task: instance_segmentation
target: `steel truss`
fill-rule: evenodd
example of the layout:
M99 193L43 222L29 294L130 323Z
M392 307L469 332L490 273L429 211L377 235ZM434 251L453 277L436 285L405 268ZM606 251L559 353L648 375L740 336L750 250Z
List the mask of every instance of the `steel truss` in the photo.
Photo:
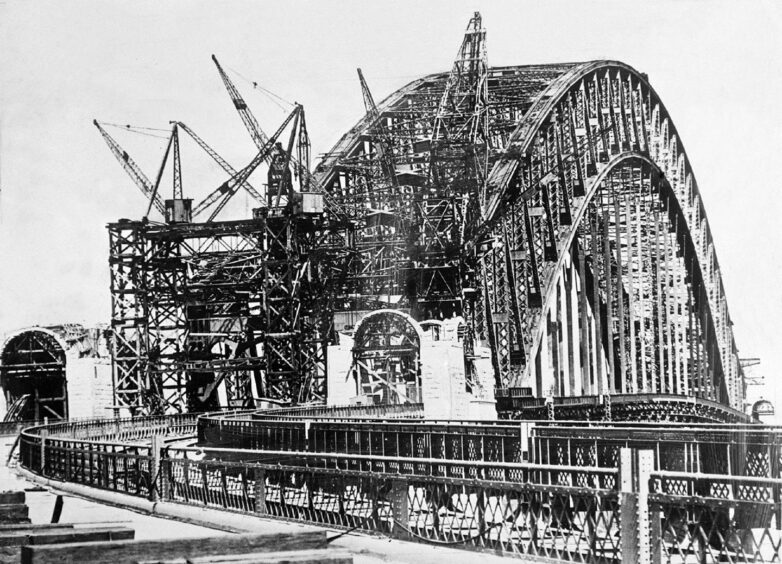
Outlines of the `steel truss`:
M224 382L227 404L236 408L252 405L254 397L298 402L323 400L325 392L325 347L330 337L329 319L321 310L330 305L317 298L327 291L321 280L334 280L329 270L339 268L341 260L328 240L330 234L321 218L296 216L284 208L264 211L252 220L198 224L157 225L141 222L122 222L109 225L112 274L112 319L116 399L121 406L142 412L163 412L207 409L217 405L216 390ZM303 249L320 249L313 253Z

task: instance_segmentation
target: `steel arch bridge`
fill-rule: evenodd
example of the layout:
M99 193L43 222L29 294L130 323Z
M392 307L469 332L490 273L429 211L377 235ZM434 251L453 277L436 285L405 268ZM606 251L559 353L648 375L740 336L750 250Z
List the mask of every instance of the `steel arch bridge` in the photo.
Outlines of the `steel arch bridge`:
M320 166L321 184L366 220L365 237L357 236L365 276L356 276L360 295L399 294L418 319L465 316L476 344L490 347L500 396L568 397L634 395L642 402L650 395L700 397L739 411L743 409L743 380L712 237L693 170L671 117L645 75L618 61L595 61L567 64L502 67L485 66L484 32L478 15L471 21L452 72L423 77L391 95L346 133ZM380 213L396 215L379 242L373 219ZM388 174L389 159L396 178Z
M215 194L229 193L207 222L171 221L165 226L128 221L110 225L116 403L146 412L183 410L189 396L201 394L202 409L213 404L215 389L224 382L229 405L252 406L252 382L271 399L292 403L324 401L328 347L337 341L336 317L346 315L356 321L371 311L396 310L429 328L452 318L463 346L467 383L476 386L479 359L490 355L498 406L505 416L552 417L556 406L562 418L611 418L618 408L626 418L703 417L730 420L743 417L744 384L711 232L689 159L668 112L644 74L616 61L489 67L482 19L477 12L469 23L451 70L417 79L376 104L359 69L366 114L326 154L310 176L305 170L310 146L300 105L287 120L295 119L287 152L278 144L269 171L269 186L277 186L276 204L269 193L251 220L213 222L214 217L249 174L235 173ZM244 123L259 149L273 146L218 63L218 70ZM318 194L326 201L321 211L303 211L305 199ZM171 136L177 158L177 126L194 135L178 121ZM128 168L127 153L114 151ZM223 359L215 350L235 351Z

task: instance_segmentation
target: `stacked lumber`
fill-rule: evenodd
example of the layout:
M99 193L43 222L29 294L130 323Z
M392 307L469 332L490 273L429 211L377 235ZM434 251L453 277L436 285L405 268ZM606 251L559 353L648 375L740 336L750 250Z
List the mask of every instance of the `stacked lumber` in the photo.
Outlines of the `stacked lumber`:
M62 544L29 544L22 547L21 564L96 564L101 563L122 564L200 564L221 563L246 564L352 564L352 556L337 551L327 550L327 540L325 531L308 531L284 534L247 534L200 538L145 540L121 540L110 542L70 542Z
M63 543L127 540L134 538L134 529L120 526L94 526L87 524L17 524L0 526L0 564L18 564L21 560L22 547L36 545L53 545Z
M30 521L28 516L29 510L25 502L25 495L24 491L4 491L0 493L0 526L8 524L12 524L29 523Z

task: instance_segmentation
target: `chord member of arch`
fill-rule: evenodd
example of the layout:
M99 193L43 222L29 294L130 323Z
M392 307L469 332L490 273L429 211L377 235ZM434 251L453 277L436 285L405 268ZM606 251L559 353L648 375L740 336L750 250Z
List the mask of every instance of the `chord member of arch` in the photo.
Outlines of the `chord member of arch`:
M686 228L667 182L651 160L629 153L605 168L597 185L593 185L586 204L577 207L578 224L560 255L547 284L545 304L532 349L527 356L525 376L514 385L532 385L538 394L619 393L658 393L699 396L719 400L720 389L718 359L707 325L711 323L711 313L704 310L703 288L693 254L682 247L687 238ZM531 256L545 261L546 211L539 209L532 214L540 218L528 232L526 260L515 261L529 267ZM512 284L517 288L522 269L510 266L511 280L504 284L492 277L490 292L494 301Z
M710 235L694 180L674 127L656 95L643 78L621 64L611 64L606 68L581 68L562 91L540 99L540 105L549 105L546 111L531 110L539 119L526 121L514 135L506 155L523 155L514 163L500 162L492 174L493 182L511 180L503 197L503 212L513 205L513 199L523 194L535 213L531 219L533 233L543 229L547 237L538 239L528 246L535 251L538 277L544 281L552 274L544 251L551 251L551 232L556 243L567 230L568 208L564 202L573 204L583 187L583 178L587 181L603 168L609 157L629 148L649 155L669 180L672 193L684 214L674 224L674 238L684 235L693 239L688 245L696 254L695 269L704 268L705 292L701 287L691 296L667 295L651 305L662 314L655 319L666 319L667 311L676 322L666 327L662 350L657 346L656 362L673 372L663 380L650 381L643 373L648 367L642 364L635 366L636 376L631 378L629 390L639 378L638 387L646 383L659 390L685 390L687 383L683 377L685 365L708 366L705 371L713 371L719 363L723 365L731 383L731 397L735 397L736 377L739 371L732 350L732 334ZM708 308L698 308L714 327L706 329L717 342L716 349L705 352L705 357L720 356L718 362L706 363L693 351L685 364L686 354L681 354L682 344L693 332L688 312L685 331L682 312L693 308L682 308L682 302L700 302L709 300ZM681 266L670 262L671 238L659 237L657 242L661 249L660 280L682 279ZM632 334L635 342L635 323L627 328ZM666 248L669 253L669 264L664 263ZM705 393L707 386L700 385L699 390Z

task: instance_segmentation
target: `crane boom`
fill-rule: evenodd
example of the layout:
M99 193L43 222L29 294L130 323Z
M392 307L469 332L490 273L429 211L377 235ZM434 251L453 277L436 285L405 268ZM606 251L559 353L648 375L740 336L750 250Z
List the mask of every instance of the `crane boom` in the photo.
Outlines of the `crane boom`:
M226 172L232 176L236 175L237 171L217 153L199 136L188 126L182 122L176 122L178 126L186 132L212 159ZM242 186L251 196L261 204L265 204L264 197L248 182L244 182Z
M210 207L222 197L223 199L211 215L207 221L211 222L227 203L241 184L245 182L250 175L269 155L277 140L282 132L292 119L298 115L300 110L300 105L296 107L281 125L271 138L263 145L258 153L249 164L239 171L224 183L207 196L196 208L193 212L194 217L200 214Z
M173 144L175 143L176 135L176 126L174 126L167 145L153 188L152 196L150 199L145 216L149 216L154 199L158 197L158 192L163 173ZM176 181L176 164L175 166L175 183Z
M227 75L220 64L215 55L212 55L212 59L217 68L223 83L230 97L246 128L250 134L254 142L259 149L263 147L269 139L262 130L236 87Z
M236 87L225 72L216 57L212 54L212 59L217 68L223 83L237 111L257 148L261 149L268 139ZM342 219L348 216L344 211L321 187L307 167L295 156L291 155L290 159L296 169L301 172L302 180L302 185L306 185L310 191L323 193L325 206L335 218ZM276 146L272 146L267 158L277 157L288 158Z
M174 166L173 173L173 199L184 199L182 183L181 160L179 142L178 125L175 123L173 127L172 137L173 143L173 162Z
M370 117L371 124L375 125L379 128L380 136L380 142L377 148L384 174L394 187L398 184L394 155L393 150L393 140L387 128L383 122L379 111L360 68L357 71L361 85L365 108L367 113Z
M154 206L161 214L165 214L165 208L159 196L154 193L154 188L153 184L128 154L105 129L101 126L97 120L92 121L99 131L104 140L120 164L144 195Z

